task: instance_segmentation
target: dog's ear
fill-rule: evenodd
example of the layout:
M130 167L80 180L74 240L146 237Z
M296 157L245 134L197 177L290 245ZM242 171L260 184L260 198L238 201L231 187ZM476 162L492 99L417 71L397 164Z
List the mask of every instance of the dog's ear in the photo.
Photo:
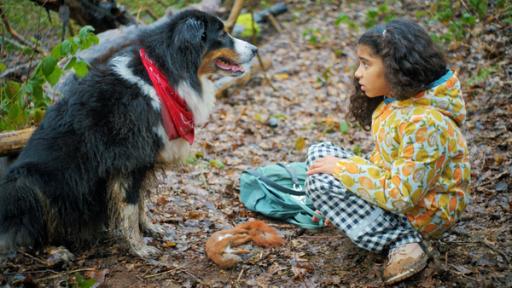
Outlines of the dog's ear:
M197 44L204 40L206 36L205 31L205 23L202 19L194 18L187 18L182 24L177 27L176 36L175 40L177 44L183 43L190 44Z

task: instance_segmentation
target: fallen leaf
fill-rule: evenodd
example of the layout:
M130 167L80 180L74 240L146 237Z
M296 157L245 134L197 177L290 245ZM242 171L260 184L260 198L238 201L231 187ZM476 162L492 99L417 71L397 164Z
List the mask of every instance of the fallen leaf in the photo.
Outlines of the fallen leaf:
M297 151L301 151L303 150L305 146L305 142L306 142L304 137L300 137L296 139L295 144L295 150Z
M286 80L289 78L289 74L287 73L278 73L273 75L273 78L279 81Z

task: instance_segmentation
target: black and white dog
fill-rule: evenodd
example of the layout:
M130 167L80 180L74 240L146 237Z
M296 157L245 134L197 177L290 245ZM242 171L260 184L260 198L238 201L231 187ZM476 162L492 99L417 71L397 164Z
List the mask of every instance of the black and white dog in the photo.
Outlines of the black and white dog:
M47 244L60 244L76 248L97 238L106 227L124 239L133 253L142 257L149 257L159 250L144 243L141 231L152 230L152 225L145 216L143 200L142 183L159 159L170 161L181 158L193 140L193 127L206 123L214 105L214 86L212 76L219 73L226 76L239 76L249 68L257 50L253 45L232 37L224 31L224 24L217 17L195 10L189 10L178 14L162 24L142 31L134 44L114 54L107 62L93 64L87 77L74 81L63 90L64 97L48 109L45 117L17 159L0 181L0 254L10 252L21 246L38 248Z

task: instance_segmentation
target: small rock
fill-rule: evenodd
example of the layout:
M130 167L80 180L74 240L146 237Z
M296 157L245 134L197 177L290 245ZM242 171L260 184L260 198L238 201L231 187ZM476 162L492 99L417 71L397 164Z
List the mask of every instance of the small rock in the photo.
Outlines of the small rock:
M503 181L500 181L500 182L496 184L495 189L498 192L504 192L508 190L508 186L507 182Z
M62 246L58 246L60 247L49 247L47 250L49 255L46 261L46 262L49 267L53 267L58 265L66 266L75 259L75 256L64 247Z
M279 122L279 120L278 119L274 117L270 117L267 122L268 125L272 128L276 128L278 126Z

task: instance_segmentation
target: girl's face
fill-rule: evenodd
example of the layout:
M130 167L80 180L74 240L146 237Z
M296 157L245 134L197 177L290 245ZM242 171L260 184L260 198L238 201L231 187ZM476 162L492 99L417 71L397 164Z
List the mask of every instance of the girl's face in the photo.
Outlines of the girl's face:
M370 47L365 45L357 45L357 52L360 62L358 68L355 73L355 77L360 85L363 92L369 97L389 96L391 90L389 85L385 78L385 72L382 59L378 56L375 55Z

